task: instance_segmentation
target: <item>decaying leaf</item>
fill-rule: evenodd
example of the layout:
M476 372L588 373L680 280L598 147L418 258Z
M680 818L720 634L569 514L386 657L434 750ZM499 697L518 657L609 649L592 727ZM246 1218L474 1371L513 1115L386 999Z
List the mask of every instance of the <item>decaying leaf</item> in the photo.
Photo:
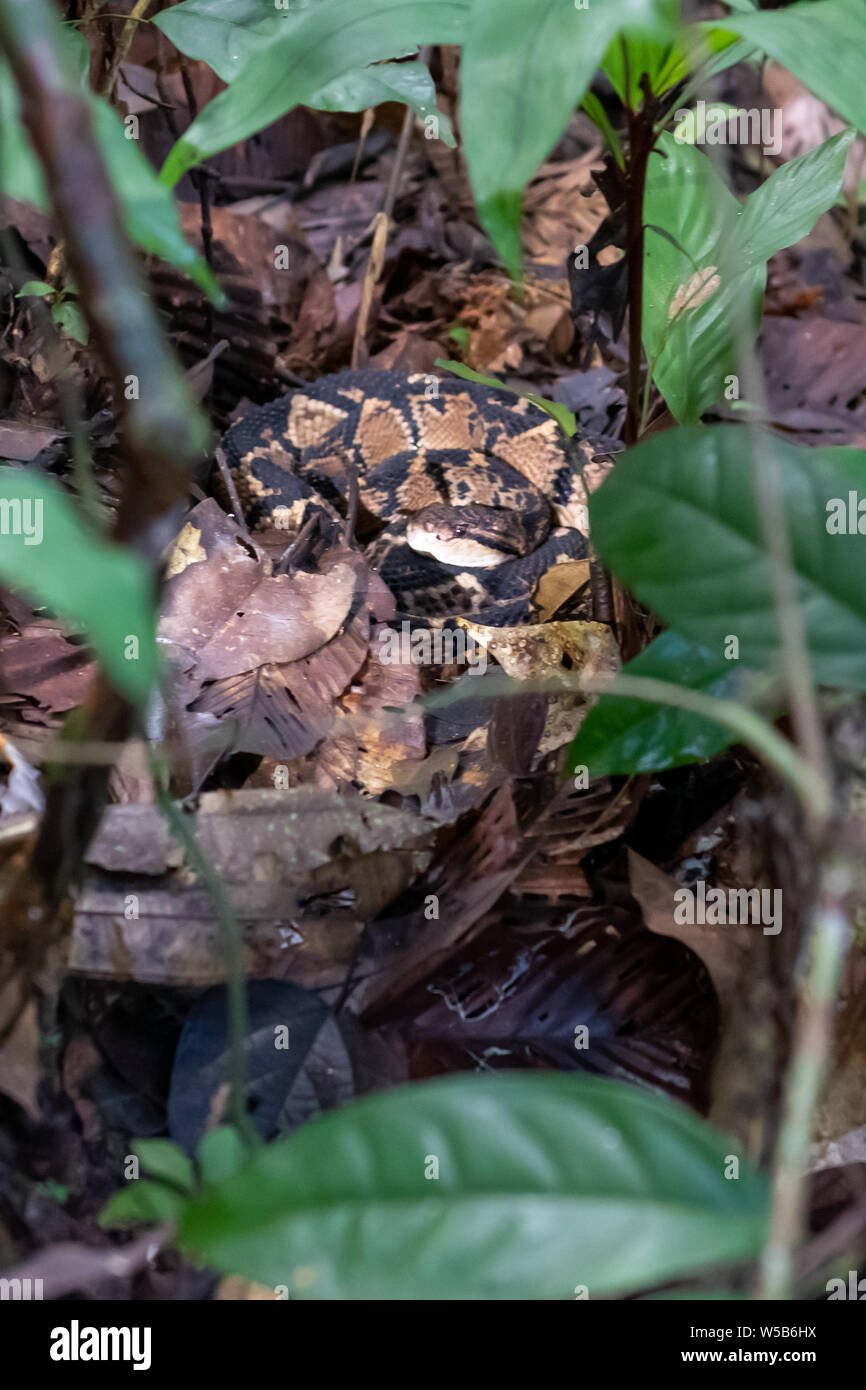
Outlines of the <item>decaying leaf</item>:
M683 312L694 310L707 301L719 287L721 283L716 266L708 266L698 271L687 281L679 285L668 308L668 320L674 320Z
M386 907L430 863L433 827L417 813L364 799L358 793L299 788L203 794L194 824L200 848L222 882L225 894L243 928L246 966L252 978L286 978L311 988L341 981L354 955L361 925ZM153 805L109 807L86 858L92 868L77 897L69 967L77 973L173 984L212 984L226 977L217 916L209 894ZM143 872L152 876L152 887L142 880Z
M496 660L508 675L520 680L542 681L548 678L552 683L564 674L580 674L593 681L609 676L612 681L620 666L619 649L611 629L603 624L577 621L554 622L514 628L499 628L482 626L462 618L458 621ZM570 692L552 694L548 697L547 718L538 745L539 757L560 747L573 739L587 710L595 697Z
M633 851L628 850L631 891L641 907L646 926L652 931L678 940L695 952L704 963L722 1004L727 1002L736 983L743 960L752 939L752 928L731 923L722 925L677 923L674 918L676 903L674 895L680 885L670 876Z

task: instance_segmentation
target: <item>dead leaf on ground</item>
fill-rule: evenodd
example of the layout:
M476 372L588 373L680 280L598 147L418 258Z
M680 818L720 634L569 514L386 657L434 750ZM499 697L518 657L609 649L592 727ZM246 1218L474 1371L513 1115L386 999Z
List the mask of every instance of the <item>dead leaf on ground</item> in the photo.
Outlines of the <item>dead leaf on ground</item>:
M395 898L425 869L431 857L433 827L414 811L387 806L353 793L301 788L203 794L193 825L202 851L219 878L242 927L246 969L252 978L291 979L311 989L340 983L354 955L362 925ZM167 984L213 984L225 979L225 960L218 921L211 897L154 806L109 807L86 857L91 869L77 897L69 969L80 974ZM152 885L141 883L143 871L152 876Z
M676 880L630 849L628 855L631 891L641 907L645 924L653 932L679 940L697 954L704 964L712 980L721 1004L727 1003L735 986L754 931L747 926L732 924L680 924L674 920L675 894L681 886Z
M508 675L520 680L555 680L565 675L581 675L594 681L604 677L613 680L621 665L618 645L610 628L600 623L572 621L554 622L510 628L485 627L460 617L459 622L495 659ZM588 709L597 697L576 692L548 694L546 723L538 742L538 754L543 755L561 747L573 739Z

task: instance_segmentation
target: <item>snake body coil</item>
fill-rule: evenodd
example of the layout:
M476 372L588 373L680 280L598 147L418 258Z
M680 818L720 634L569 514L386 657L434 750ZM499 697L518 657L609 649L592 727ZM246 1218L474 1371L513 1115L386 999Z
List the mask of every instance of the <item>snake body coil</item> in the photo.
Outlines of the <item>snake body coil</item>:
M477 383L384 371L352 371L331 376L253 410L231 427L224 439L225 453L250 529L298 527L315 508L334 518L346 515L351 476L357 477L359 498L357 533L371 563L395 595L398 612L430 622L464 615L494 626L536 621L531 598L539 577L556 564L588 555L586 493L555 422L532 403ZM577 436L571 441L578 466L589 463L606 442Z

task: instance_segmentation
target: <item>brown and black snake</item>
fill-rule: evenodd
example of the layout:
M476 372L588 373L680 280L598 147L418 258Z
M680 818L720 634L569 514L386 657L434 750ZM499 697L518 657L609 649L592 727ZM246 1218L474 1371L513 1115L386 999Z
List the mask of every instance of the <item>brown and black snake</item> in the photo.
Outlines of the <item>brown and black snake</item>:
M348 370L323 379L252 410L232 426L224 438L225 455L250 529L297 529L315 509L335 520L346 515L351 477L357 478L359 504L356 531L370 562L394 594L398 612L430 623L463 615L493 626L537 621L531 598L540 577L554 565L588 556L586 494L580 469L611 447L611 441L577 435L567 443L554 420L531 402L474 382L390 371Z

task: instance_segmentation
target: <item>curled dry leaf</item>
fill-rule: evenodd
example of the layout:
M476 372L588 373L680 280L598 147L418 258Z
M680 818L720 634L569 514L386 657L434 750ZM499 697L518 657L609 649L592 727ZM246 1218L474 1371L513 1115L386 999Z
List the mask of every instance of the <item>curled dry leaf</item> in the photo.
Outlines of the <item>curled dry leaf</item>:
M371 609L385 617L392 600L356 552L337 548L325 552L315 573L272 574L269 559L212 500L200 504L191 513L171 556L166 604L160 625L160 639L171 646L182 675L178 697L189 718L207 715L220 721L234 720L229 750L292 760L311 751L333 724L335 701L359 670L368 652Z
M727 924L680 924L673 919L676 905L675 894L680 887L676 880L630 849L628 853L631 891L641 907L646 926L653 932L679 940L697 954L707 969L721 1004L725 1005L730 997L752 938L752 929L746 926Z

